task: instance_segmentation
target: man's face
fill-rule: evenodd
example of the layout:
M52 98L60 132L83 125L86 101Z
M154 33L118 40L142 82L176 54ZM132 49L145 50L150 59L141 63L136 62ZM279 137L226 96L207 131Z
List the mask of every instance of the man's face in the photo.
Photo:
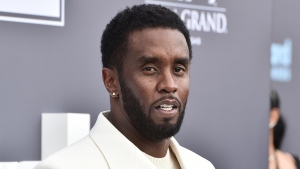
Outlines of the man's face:
M123 108L134 127L147 137L153 140L160 140L168 138L176 134L179 130L183 120L185 107L189 91L189 75L190 63L188 46L182 33L175 29L153 28L149 28L137 31L130 34L129 39L128 51L124 60L122 71L119 77L120 85L122 93Z

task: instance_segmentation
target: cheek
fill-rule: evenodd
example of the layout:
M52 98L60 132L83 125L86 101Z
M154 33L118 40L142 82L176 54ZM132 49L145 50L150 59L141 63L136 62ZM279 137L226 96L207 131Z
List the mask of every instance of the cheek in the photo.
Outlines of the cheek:
M188 79L184 81L178 85L178 92L181 98L186 100L189 94L190 85L189 80L190 79Z
M132 87L134 94L140 99L146 99L151 98L151 94L155 93L154 92L153 90L155 89L155 84L153 80L144 79L140 78L133 78L132 82L130 83Z

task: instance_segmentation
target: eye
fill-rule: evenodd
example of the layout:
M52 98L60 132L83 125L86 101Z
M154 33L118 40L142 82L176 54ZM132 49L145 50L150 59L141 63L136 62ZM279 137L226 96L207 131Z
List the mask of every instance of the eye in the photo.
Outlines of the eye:
M178 75L183 75L186 71L187 70L183 67L175 67L174 69L174 73Z
M154 74L159 71L155 68L153 67L146 67L142 69L145 74L150 75Z

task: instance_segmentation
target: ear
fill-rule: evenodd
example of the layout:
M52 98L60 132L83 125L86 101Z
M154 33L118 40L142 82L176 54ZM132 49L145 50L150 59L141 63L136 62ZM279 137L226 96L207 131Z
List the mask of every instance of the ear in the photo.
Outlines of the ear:
M273 108L270 113L270 117L269 122L271 124L277 124L278 121L280 116L280 110L277 108Z
M114 92L118 92L118 87L117 87L119 82L118 81L118 74L116 69L114 68L105 68L105 66L102 70L102 77L104 84L106 88L110 95L111 94Z

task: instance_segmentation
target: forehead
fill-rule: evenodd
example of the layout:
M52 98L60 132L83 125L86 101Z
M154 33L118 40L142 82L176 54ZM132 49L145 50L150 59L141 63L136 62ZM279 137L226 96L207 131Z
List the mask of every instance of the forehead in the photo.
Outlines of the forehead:
M189 57L189 51L187 43L185 38L183 34L179 31L175 29L163 28L144 28L146 29L138 30L134 31L129 34L128 41L129 42L128 47L128 51L130 54L143 55L143 54L147 55L151 55L160 56L160 55L175 56Z

